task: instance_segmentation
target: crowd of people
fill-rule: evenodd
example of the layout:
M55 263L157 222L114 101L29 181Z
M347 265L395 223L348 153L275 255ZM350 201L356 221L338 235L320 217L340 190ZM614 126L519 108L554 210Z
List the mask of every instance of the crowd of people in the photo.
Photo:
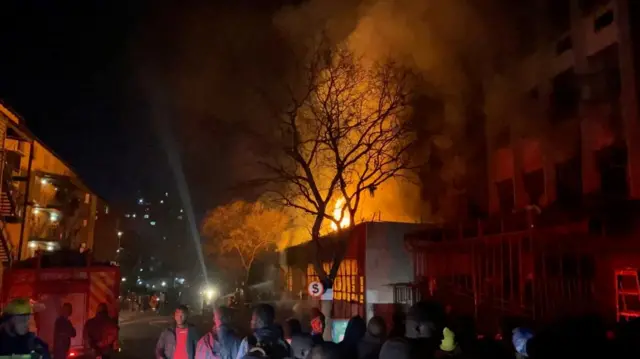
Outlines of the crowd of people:
M478 335L472 322L462 317L458 318L442 309L437 303L421 302L411 307L400 327L388 327L383 318L375 316L366 323L359 315L350 319L341 342L335 343L323 340L323 334L326 328L325 318L317 308L312 309L306 326L311 329L305 333L301 321L292 317L281 324L275 322L275 309L269 304L260 304L253 309L251 320L251 334L242 337L236 329L236 314L232 308L224 306L216 308L213 315L213 329L202 337L197 336L195 329L188 324L188 309L182 306L175 311L176 326L163 331L156 348L156 359L253 359L258 358L287 359L396 359L467 358L471 359L530 358L607 358L638 357L639 335L633 334L640 332L635 321L627 322L613 331L608 331L598 318L588 316L557 321L548 327L535 333L523 326L512 327L501 335L489 338Z

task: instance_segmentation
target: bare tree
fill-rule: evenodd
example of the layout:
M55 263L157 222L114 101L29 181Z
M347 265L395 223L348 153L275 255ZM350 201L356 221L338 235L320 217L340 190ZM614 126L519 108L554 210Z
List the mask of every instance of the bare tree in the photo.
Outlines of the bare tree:
M273 111L278 121L276 153L270 155L270 159L260 162L269 174L266 181L274 185L270 189L281 204L305 214L311 218L311 240L321 247L318 239L327 231L337 231L354 226L363 195L373 195L378 187L391 178L402 175L411 165L408 153L413 143L413 130L406 120L410 90L410 73L393 63L368 63L345 47L340 46L328 48L321 43L310 55L303 68L303 85L289 87L289 95L284 111ZM341 259L335 258L330 272L326 273L317 257L314 266L321 280L331 285L337 273Z

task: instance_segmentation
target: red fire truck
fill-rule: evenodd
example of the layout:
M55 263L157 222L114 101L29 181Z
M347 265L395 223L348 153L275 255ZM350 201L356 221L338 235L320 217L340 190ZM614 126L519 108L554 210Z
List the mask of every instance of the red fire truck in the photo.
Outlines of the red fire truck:
M108 264L93 263L89 255L75 252L60 252L37 256L28 260L14 263L12 267L3 273L2 302L3 307L11 300L17 298L29 298L37 304L34 314L36 334L52 347L54 340L54 324L64 303L71 303L73 310L70 319L76 331L76 337L71 340L70 357L78 357L83 355L85 348L83 328L87 320L95 316L98 305L104 302L108 307L110 316L115 319L119 313L118 296L119 298L120 272L118 267Z

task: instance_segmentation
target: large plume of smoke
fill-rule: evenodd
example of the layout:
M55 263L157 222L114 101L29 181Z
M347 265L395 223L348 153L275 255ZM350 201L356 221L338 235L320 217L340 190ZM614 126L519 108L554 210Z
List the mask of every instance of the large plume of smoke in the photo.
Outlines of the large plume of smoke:
M468 107L474 107L487 116L489 124L506 119L509 112L520 112L521 99L513 99L516 92L504 90L518 85L492 86L487 94L486 80L515 56L519 40L517 27L528 10L521 5L527 1L501 0L311 0L293 6L270 2L255 6L254 2L244 1L221 5L186 5L155 17L156 24L143 39L150 43L144 49L144 72L149 74L143 81L153 78L153 86L171 87L174 112L180 114L175 129L183 145L184 166L201 210L229 200L233 194L228 190L236 181L258 176L255 155L263 150L255 143L241 136L238 129L267 134L272 124L267 120L268 106L258 98L267 93L273 102L284 101L282 83L292 78L296 62L304 52L306 41L323 30L335 43L344 43L367 60L395 60L420 72L424 81L419 90L428 98L441 102L443 110L435 115L428 110L415 116L423 116L429 145L425 147L424 157L438 155L443 165L438 172L448 192L458 179L470 173L466 154L473 151L477 144L461 141L469 120ZM430 220L420 202L420 188L401 179L387 183L361 206L369 211L361 216L366 219L409 221Z
M275 23L295 41L302 41L300 37L322 28L337 42L346 43L356 53L371 61L395 61L412 68L421 74L424 82L418 91L429 101L439 102L438 111L428 106L423 112L414 111L426 134L422 157L440 163L435 172L439 183L424 190L454 196L464 191L464 179L483 172L468 167L473 165L484 135L471 139L464 135L471 127L490 133L508 122L521 133L529 133L540 121L529 121L530 117L539 118L535 104L526 101L520 88L522 80L516 76L497 77L517 57L523 28L527 28L522 19L531 20L533 8L524 2L497 0L468 1L464 0L374 0L340 6L324 1L310 1L296 8L286 8L275 16ZM362 207L371 210L363 217L379 215L381 220L417 221L439 221L436 210L428 205L422 207L418 187L396 178L387 183ZM469 121L486 121L484 125L476 126ZM475 165L483 166L484 161ZM343 8L353 6L347 11Z

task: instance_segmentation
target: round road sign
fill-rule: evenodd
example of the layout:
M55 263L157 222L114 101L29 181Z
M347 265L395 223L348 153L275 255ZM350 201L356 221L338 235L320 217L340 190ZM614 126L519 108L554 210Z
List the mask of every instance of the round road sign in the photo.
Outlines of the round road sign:
M308 284L308 293L313 297L321 297L324 292L324 287L322 283L320 282L315 281Z

